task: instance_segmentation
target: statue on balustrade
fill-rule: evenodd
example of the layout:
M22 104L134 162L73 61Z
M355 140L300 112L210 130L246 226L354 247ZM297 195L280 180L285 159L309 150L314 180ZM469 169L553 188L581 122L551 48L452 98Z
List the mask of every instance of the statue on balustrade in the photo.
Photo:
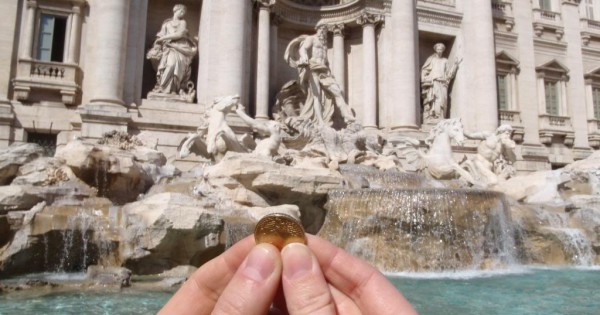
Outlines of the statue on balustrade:
M327 27L318 25L316 34L312 35L301 35L290 42L285 52L284 57L286 61L292 67L298 70L298 82L304 95L304 103L299 116L301 119L310 120L317 125L332 125L335 109L337 108L343 119L346 124L350 123L355 121L355 117L350 107L344 99L342 90L331 73L328 63L327 56Z
M448 88L452 80L455 76L459 65L462 60L458 59L450 66L447 58L442 56L446 48L441 42L434 45L434 53L426 61L422 67L421 74L421 85L424 109L423 114L424 122L436 123L440 120L445 119L447 115L448 95Z
M461 166L470 173L476 184L486 187L496 185L500 180L504 180L514 175L515 171L512 165L516 160L515 149L517 144L510 138L513 130L510 125L504 124L497 128L496 133L486 132L464 132L465 137L470 139L481 140L477 149L477 154L464 161Z
M156 84L153 90L148 95L148 99L162 99L186 102L193 102L195 95L195 88L194 83L190 80L191 76L191 64L193 59L197 54L197 39L191 38L188 32L187 23L183 18L186 12L186 8L183 4L178 4L173 7L173 17L166 20L163 23L152 48L148 51L147 56L156 71Z

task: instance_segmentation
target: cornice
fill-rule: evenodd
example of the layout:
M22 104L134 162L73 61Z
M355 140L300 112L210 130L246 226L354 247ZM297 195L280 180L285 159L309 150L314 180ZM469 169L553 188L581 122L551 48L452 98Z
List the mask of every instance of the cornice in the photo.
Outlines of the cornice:
M277 0L274 6L273 11L280 15L284 22L297 26L301 26L313 28L318 24L337 24L356 25L356 21L364 14L386 15L390 13L391 4L391 0L356 0L352 2L343 4L319 7L309 6L299 4L286 0Z

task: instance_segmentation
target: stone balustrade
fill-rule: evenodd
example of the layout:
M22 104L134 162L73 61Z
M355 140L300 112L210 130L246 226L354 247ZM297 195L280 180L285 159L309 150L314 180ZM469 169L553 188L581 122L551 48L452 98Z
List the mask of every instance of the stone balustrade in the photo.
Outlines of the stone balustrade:
M502 0L493 0L491 4L492 6L494 19L498 20L504 23L505 27L507 31L511 32L514 26L515 22L513 8L512 1Z
M591 40L594 38L597 40L600 40L600 21L584 18L580 19L581 27L581 34L582 42L583 46L588 46Z
M513 132L512 139L519 143L523 141L524 133L524 127L521 118L520 111L510 110L499 110L500 124L510 124L513 128Z
M533 10L533 20L534 34L539 37L542 37L543 34L548 31L554 32L557 40L561 40L564 33L564 28L561 14L562 13L535 8Z
M552 143L552 137L564 137L564 144L568 146L572 146L574 139L574 132L570 117L564 116L559 116L553 115L543 114L539 116L540 120L540 138L541 142L548 145Z
M600 148L600 120L594 118L592 119L588 119L588 139L590 146L596 149Z
M73 64L24 59L18 59L17 75L13 82L15 93L15 99L23 101L30 99L31 89L38 89L59 91L65 104L70 105L75 103L76 97L81 93L81 84L83 77L83 73L81 69L78 65Z

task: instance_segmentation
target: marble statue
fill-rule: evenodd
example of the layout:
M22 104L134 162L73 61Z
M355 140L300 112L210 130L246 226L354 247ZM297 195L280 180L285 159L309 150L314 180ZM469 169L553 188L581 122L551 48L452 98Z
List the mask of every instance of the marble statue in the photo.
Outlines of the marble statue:
M424 122L436 122L441 119L445 119L447 114L448 96L448 87L455 75L459 64L463 60L459 59L450 66L447 58L442 56L446 48L441 42L434 45L435 53L428 57L423 66L421 72L421 84L423 99L423 104L424 110L423 114Z
M350 123L356 120L350 107L344 99L342 90L331 73L328 63L327 56L327 27L318 25L316 35L301 35L290 42L286 49L284 56L287 63L298 71L300 86L306 97L300 115L301 118L311 120L318 125L331 125L333 122L333 115L336 107L346 123Z
M472 133L464 132L465 136L470 139L481 140L477 149L477 154L464 161L461 165L464 168L471 174L476 183L480 186L492 186L497 184L500 180L504 180L515 174L512 165L516 160L515 149L516 143L510 138L513 130L510 125L504 124L497 128L495 133L485 132L474 132Z
M458 118L446 119L438 122L436 126L431 129L428 136L425 140L425 143L429 149L425 154L416 148L418 157L410 162L414 163L417 169L436 179L446 179L459 178L471 184L475 183L471 175L456 162L452 155L452 143L453 139L458 145L462 145L464 141L464 133L462 121Z
M247 152L249 151L237 138L234 132L228 124L226 120L227 114L234 113L238 106L242 106L239 102L239 95L232 95L214 100L213 104L207 111L207 119L208 123L199 127L197 133L187 135L179 149L179 157L186 157L192 152L212 159L217 162L221 160L227 151L238 152Z
M259 121L248 116L245 111L245 107L239 103L235 111L240 118L262 137L266 137L258 142L253 152L258 155L270 158L277 156L282 140L282 125L277 121L270 120L268 121Z
M166 99L191 103L194 99L195 95L195 88L194 83L190 80L191 74L191 64L193 59L197 53L197 40L191 38L188 32L187 23L183 18L186 12L186 8L183 4L178 4L173 7L173 17L164 21L158 34L153 46L147 54L147 58L151 61L156 71L156 83L154 88L148 95L148 99Z

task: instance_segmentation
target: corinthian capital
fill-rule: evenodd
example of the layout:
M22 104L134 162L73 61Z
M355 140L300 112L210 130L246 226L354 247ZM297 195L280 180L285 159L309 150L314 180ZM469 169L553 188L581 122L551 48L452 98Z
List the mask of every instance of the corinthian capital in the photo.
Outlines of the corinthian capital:
M254 1L259 8L265 8L269 9L275 4L276 0L254 0Z
M334 34L334 36L344 36L344 34L345 24L341 23L339 24L332 24L328 25L328 30Z
M383 16L378 14L364 13L359 17L357 19L356 23L363 26L367 25L372 24L377 24L383 21Z

